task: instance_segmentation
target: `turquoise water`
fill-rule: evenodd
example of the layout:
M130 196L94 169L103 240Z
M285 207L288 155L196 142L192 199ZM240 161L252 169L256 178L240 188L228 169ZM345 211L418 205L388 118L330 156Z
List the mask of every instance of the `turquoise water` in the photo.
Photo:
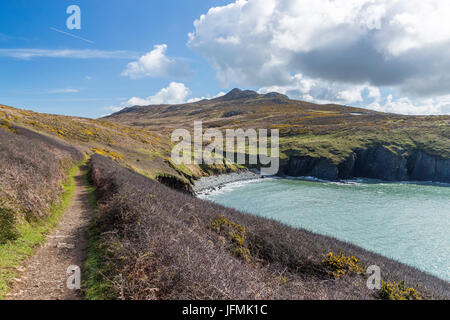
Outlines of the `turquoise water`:
M332 236L413 266L446 280L450 282L450 185L433 184L381 183L365 181L342 183L281 179L264 179L241 183L229 184L217 191L199 196L226 206L264 217L272 218L295 227L301 227L320 234Z

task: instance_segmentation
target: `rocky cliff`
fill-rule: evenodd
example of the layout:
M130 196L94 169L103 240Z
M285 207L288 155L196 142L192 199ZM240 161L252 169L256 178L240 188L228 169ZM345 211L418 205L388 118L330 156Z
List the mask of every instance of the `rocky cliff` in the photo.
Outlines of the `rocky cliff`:
M446 159L431 155L421 150L411 150L407 151L402 154L397 154L382 146L375 146L367 148L354 150L345 160L338 164L334 164L325 158L299 157L292 157L280 168L280 175L297 176L309 176L316 177L320 179L330 180L349 179L357 177L380 179L390 181L425 181L450 182L450 159Z

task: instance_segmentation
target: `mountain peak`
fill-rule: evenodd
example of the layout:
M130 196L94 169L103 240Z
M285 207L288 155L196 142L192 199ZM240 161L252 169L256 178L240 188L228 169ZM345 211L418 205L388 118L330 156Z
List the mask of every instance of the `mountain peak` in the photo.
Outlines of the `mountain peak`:
M231 100L249 98L255 98L260 96L257 92L250 90L242 90L237 88L235 88L230 91L230 92L219 98L221 98L221 100Z
M242 90L238 88L234 88L226 94L225 95L218 98L216 99L225 100L235 100L239 99L258 98L273 98L284 99L288 99L288 97L287 96L276 92L272 92L265 94L260 94L252 90Z

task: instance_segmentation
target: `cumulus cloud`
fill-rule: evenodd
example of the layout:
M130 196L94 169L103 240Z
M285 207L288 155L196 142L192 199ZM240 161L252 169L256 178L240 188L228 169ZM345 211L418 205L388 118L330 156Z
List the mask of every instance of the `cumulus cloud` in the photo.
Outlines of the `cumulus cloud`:
M138 105L141 106L157 104L177 104L185 102L187 97L192 93L183 83L171 82L168 87L162 89L154 95L146 98L133 97L124 104L127 106L134 106Z
M345 1L323 0L239 0L228 5L212 8L194 22L194 30L189 35L188 45L196 50L212 63L223 86L238 85L266 88L271 87L292 87L295 81L299 86L298 91L302 92L312 85L316 96L334 96L334 101L360 102L365 97L360 95L363 89L371 99L379 99L379 88L386 87L396 90L399 96L408 98L412 105L421 105L417 102L437 102L429 97L444 96L449 93L450 85L450 27L450 2L437 0L371 0ZM303 79L292 79L300 74Z
M190 72L186 63L178 59L172 58L166 56L167 44L162 44L160 45L155 45L153 50L141 57L136 61L130 62L127 66L125 71L123 71L122 75L135 79L146 77L169 77L180 78L188 76Z
M387 98L382 101L375 102L369 105L368 108L378 111L392 113L415 115L444 114L450 114L450 95L441 96L437 98L432 98L418 99L412 100L407 97L403 97L395 99L392 95L388 95Z
M174 104L191 103L199 101L205 99L212 99L209 97L196 97L188 98L191 94L191 90L187 87L183 83L171 82L168 87L162 88L160 91L153 95L145 98L137 97L133 97L118 106L114 105L103 108L112 112L118 112L126 107L139 106L143 106L165 104ZM225 92L220 92L211 98L214 98L222 96L226 94Z
M178 104L186 102L187 97L192 93L183 83L171 82L168 87L162 88L160 91L153 95L145 98L137 97L133 97L117 106L111 106L105 107L105 109L114 112L118 112L126 107L139 106L155 105L164 104Z
M301 74L295 74L297 75L291 76L287 84L282 86L278 85L273 86L261 87L258 91L259 93L278 92L285 94L293 98L318 103L331 103L352 104L362 102L368 99L372 102L377 102L381 99L381 94L379 89L368 84L356 85L334 82L318 79L308 78Z

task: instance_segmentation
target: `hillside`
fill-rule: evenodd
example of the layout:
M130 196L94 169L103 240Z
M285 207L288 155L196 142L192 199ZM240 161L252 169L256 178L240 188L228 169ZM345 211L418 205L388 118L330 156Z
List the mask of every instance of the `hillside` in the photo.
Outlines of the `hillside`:
M44 235L53 228L68 203L72 190L71 176L77 164L83 160L84 156L78 149L65 143L20 127L6 124L0 125L0 300L8 290L8 284L17 274L17 270L33 252L34 248L45 241Z
M377 143L406 149L419 148L427 154L446 159L449 117L409 117L389 115L335 105L322 106L289 100L280 94L259 95L250 91L234 91L221 98L179 106L136 107L104 119L91 119L43 114L0 105L1 169L5 174L0 175L2 216L12 219L0 219L4 244L0 246L0 269L0 296L6 292L8 284L25 259L45 239L43 235L50 231L62 209L53 209L56 203L65 203L70 185L64 184L65 178L72 176L67 171L83 158L83 152L89 156L89 181L95 189L94 214L83 278L83 293L87 299L385 299L433 299L450 297L448 283L410 267L332 238L318 235L270 220L238 212L188 195L193 181L200 176L242 169L233 165L204 166L177 166L170 161L170 133L174 127L188 125L200 114L209 127L226 128L244 123L246 127L265 125L276 127L290 119L303 119L303 125L318 132L298 133L294 126L281 129L284 147L289 140L293 147L282 149L285 165L301 157L332 163L334 157L318 154L339 146L342 153L349 144L339 145L337 136L344 140L361 139L361 148ZM373 263L383 269L383 286L381 290L368 290L364 284L367 279L364 270ZM345 128L333 118L354 120L354 128ZM383 123L396 123L397 129L381 131ZM405 140L388 140L398 138L395 130L404 134ZM390 121L402 118L409 126ZM162 183L183 191L178 192L166 187ZM228 117L218 117L219 112L226 112ZM311 154L304 156L302 147ZM327 138L332 147L323 143ZM316 137L310 145L306 141ZM150 114L157 111L152 121ZM370 134L379 134L377 140ZM183 118L186 112L194 113ZM237 115L232 112L249 112Z
M150 130L133 127L102 119L92 119L39 113L27 110L23 110L0 104L0 125L7 127L13 125L17 125L67 143L76 145L81 150L89 154L95 153L105 155L117 161L123 165L152 178L171 185L175 185L188 192L192 192L191 186L193 179L216 172L223 173L236 170L236 166L230 165L200 166L177 166L170 159L172 144L170 140L170 133L158 129Z
M49 135L53 135L70 143L75 143L87 152L103 154L115 159L125 166L150 177L191 192L194 179L207 175L234 171L240 169L228 163L213 166L201 165L175 165L170 158L172 144L170 137L173 130L179 128L192 129L194 121L203 120L203 128L232 129L264 128L280 130L280 154L281 166L279 174L293 176L313 176L330 180L364 177L388 180L425 180L450 182L450 116L408 116L382 113L359 108L336 105L319 105L290 99L278 93L258 94L254 91L234 89L222 97L187 104L173 105L139 106L128 108L101 119L92 119L42 114L0 105L0 119Z
M103 119L141 129L168 133L177 128L192 128L194 120L203 120L203 128L234 129L263 128L280 130L280 155L283 166L280 173L295 176L314 176L330 180L351 178L356 176L389 180L429 180L450 182L450 116L408 116L376 112L365 109L336 105L319 105L290 99L278 93L258 94L254 91L234 89L226 95L218 98L186 104L176 105L139 106L126 108Z

